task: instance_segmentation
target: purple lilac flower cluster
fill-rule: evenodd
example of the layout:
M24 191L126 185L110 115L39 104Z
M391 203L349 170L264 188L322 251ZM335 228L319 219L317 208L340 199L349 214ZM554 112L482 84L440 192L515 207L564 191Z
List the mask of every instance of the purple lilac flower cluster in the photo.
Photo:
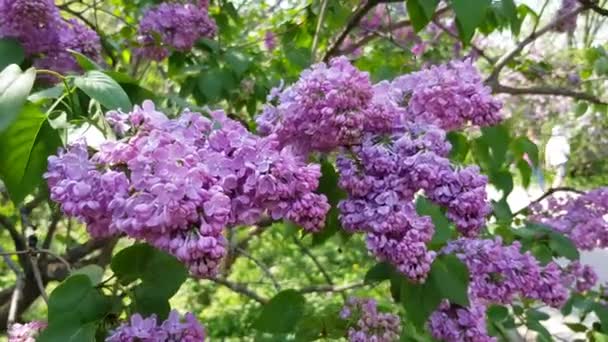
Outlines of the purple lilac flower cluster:
M345 57L339 57L331 60L329 64L319 63L304 71L296 83L280 92L275 90L269 98L269 102L279 102L275 105L270 104L264 107L263 113L257 119L258 129L260 133L265 135L274 134L282 144L289 144L304 152L317 151L327 152L335 149L340 146L346 146L359 143L362 136L367 117L366 110L373 96L372 84L367 73L361 72L351 65Z
M531 214L528 218L533 222L546 225L570 238L578 248L585 250L591 250L595 248L603 248L608 246L608 222L605 217L608 213L608 187L602 187L590 191L582 195L576 197L568 196L559 196L553 195L546 200L531 207Z
M8 336L8 342L35 342L37 337L39 333L47 327L47 323L40 321L33 321L31 322L22 324L16 323L11 324L7 332Z
M121 325L106 338L105 342L134 342L138 341L145 342L165 342L170 341L193 342L204 342L206 336L204 328L192 313L186 313L183 318L175 310L170 313L168 318L160 324L157 323L157 319L154 314L145 319L138 313L132 315L129 322Z
M509 304L518 297L539 300L553 307L558 307L564 304L568 297L568 293L564 273L556 263L552 262L543 267L529 252L522 253L520 244L516 242L511 245L503 245L500 239L492 240L462 238L451 242L441 251L445 253L453 253L467 265L470 274L469 295L470 307L462 307L446 301L442 303L439 309L433 313L428 323L429 328L434 337L450 342L463 341L495 341L495 339L487 335L485 324L485 313L486 305L494 303ZM587 279L587 269L571 272L576 277ZM577 278L572 281L583 281Z
M198 39L205 38L210 38L216 35L217 28L215 22L209 17L208 8L208 1L199 1L201 2L173 3L162 3L146 11L143 16L140 22L138 32L138 40L140 47L135 51L138 55L151 60L160 61L169 56L171 50L184 51L190 51Z
M62 73L80 70L77 62L68 49L77 51L95 60L99 59L101 47L99 36L95 32L74 19L64 20L53 0L0 0L0 38L6 37L13 38L20 42L24 48L27 57L32 58L36 67L50 69Z
M592 289L596 285L598 281L598 277L596 273L592 267L588 265L583 265L578 261L574 261L568 265L565 269L563 278L565 283L570 286L574 286L574 289L579 292L585 292Z
M274 51L277 45L277 41L275 33L271 30L269 30L265 32L264 39L264 45L266 49L270 52Z
M153 102L145 101L141 107L136 106L131 113L113 112L108 113L112 125L127 138L102 144L99 151L90 158L84 144L74 144L66 151L49 158L49 169L45 175L51 191L51 198L60 204L66 214L79 218L86 224L91 235L98 237L124 233L131 237L144 240L158 248L169 252L188 265L192 274L202 277L213 276L226 252L223 228L255 223L266 215L274 219L288 218L310 232L316 232L323 227L329 207L326 197L315 193L320 175L320 167L315 164L307 165L303 160L286 149L281 149L277 141L271 138L260 138L250 133L241 124L226 117L223 112L213 112L211 121L198 113L186 111L176 119L169 119L155 108Z
M350 297L340 312L341 319L349 321L348 340L352 342L392 342L399 340L400 330L400 320L398 316L393 314L378 312L376 300L370 299L358 298Z
M472 61L455 61L398 77L392 83L397 101L407 107L408 117L414 120L435 124L448 131L459 129L468 123L478 126L487 126L496 124L502 120L500 112L502 104L491 95L491 89L483 84L481 76L471 62Z
M451 242L443 249L443 253L453 253L467 265L471 279L469 290L470 297L486 303L495 303L506 304L510 303L519 296L542 301L547 304L558 308L567 300L568 292L563 283L561 269L556 263L551 262L545 266L541 265L530 252L521 253L521 244L515 242L510 245L504 245L500 239L495 240L462 238Z
M577 10L579 6L579 2L576 0L562 0L560 7L555 15L555 19L563 17ZM578 15L571 15L566 19L561 21L554 29L555 31L564 33L566 32L573 33L576 28Z
M436 311L431 316L428 323L429 330L435 339L448 342L493 342L498 340L496 338L489 336L486 328L485 315L486 307L482 304L471 305L471 307L462 307L444 300Z

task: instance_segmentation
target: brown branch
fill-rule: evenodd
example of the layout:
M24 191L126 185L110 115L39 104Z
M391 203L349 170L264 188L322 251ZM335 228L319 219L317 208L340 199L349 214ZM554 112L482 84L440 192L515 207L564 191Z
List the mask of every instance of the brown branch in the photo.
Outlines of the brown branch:
M333 43L329 47L326 52L322 60L326 62L332 57L337 56L341 45L348 35L354 28L358 26L360 22L367 13L377 5L381 3L386 3L399 2L402 0L368 0L361 6L356 9L346 24L345 28L341 31Z
M571 187L558 187L556 188L552 188L547 191L538 198L531 202L525 207L519 210L513 214L514 217L521 214L525 213L530 207L539 203L548 197L557 192L572 192L581 195L585 192Z
M498 83L498 78L503 68L514 58L528 45L535 41L538 38L546 33L551 31L562 22L571 18L586 10L586 7L579 7L579 8L571 12L557 18L539 30L533 32L510 51L504 55L497 61L491 74L486 81L491 86L494 88Z
M266 304L268 301L268 299L262 297L255 292L251 290L246 286L242 284L231 282L226 279L222 278L210 278L210 280L216 283L224 286L230 289L235 292L245 296L251 299L256 301L261 304Z
M608 16L608 9L603 8L598 5L595 1L591 0L579 0L580 3L585 7L590 9L596 13L602 16Z
M301 293L329 292L343 292L352 289L363 287L369 284L362 282L358 282L356 283L341 285L317 285L305 287L298 290L297 291Z
M608 104L600 99L591 94L587 93L574 91L567 88L563 88L544 86L531 87L517 88L503 85L499 83L490 84L490 85L495 93L505 93L515 95L552 95L566 97L570 97L579 100L583 100L597 104Z

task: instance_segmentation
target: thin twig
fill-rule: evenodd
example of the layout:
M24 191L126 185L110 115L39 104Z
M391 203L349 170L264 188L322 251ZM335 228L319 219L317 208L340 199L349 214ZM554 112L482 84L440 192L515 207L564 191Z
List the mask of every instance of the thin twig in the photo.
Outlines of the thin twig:
M16 277L16 282L15 287L12 293L7 322L7 327L14 323L16 319L18 303L21 297L22 292L24 284L24 274L17 264L15 264L9 255L4 254L4 250L0 246L0 251L5 262L11 270L15 273Z
M315 30L315 34L313 39L311 51L311 60L313 63L316 62L316 52L318 45L319 37L321 29L325 15L328 0L323 0L322 4L321 5L320 13L318 18L317 25Z
M469 44L474 51L488 62L492 64L496 63L494 59L486 55L484 51L473 43L474 42L470 42ZM443 25L439 20L435 19L434 18L433 23L440 28L446 33L453 38L454 38L458 41L461 41L460 40L459 36L448 28Z
M31 263L32 269L33 274L38 287L40 292L40 294L44 301L48 304L48 297L46 293L44 284L41 276L40 271L37 260L38 260L35 256L31 255L30 255L29 259Z
M556 188L552 188L547 191L538 198L533 201L532 201L525 207L519 210L512 215L515 216L525 213L530 207L539 203L545 199L546 198L557 192L572 192L581 195L585 192L571 187L558 187Z
M608 16L608 9L603 8L599 6L592 0L579 0L580 3L584 5L584 7L589 8L600 15L604 16Z
M270 270L265 264L258 260L250 254L248 253L243 249L237 247L235 250L240 254L254 262L271 281L276 290L278 291L282 290L280 285Z
M544 34L553 30L557 26L566 20L577 15L588 8L584 7L581 7L573 11L557 18L539 30L533 32L516 46L497 61L491 74L487 79L486 82L492 86L498 83L498 77L503 68L516 56L528 45Z
M242 284L231 282L226 279L222 278L210 278L209 280L222 285L230 289L235 292L245 296L256 301L261 304L266 304L268 301L268 299L262 297Z
M545 86L541 86L518 88L507 86L499 83L489 84L492 86L492 90L496 93L505 93L515 95L524 95L528 94L533 95L552 95L566 97L570 97L575 99L582 100L597 104L608 104L608 103L598 98L591 94L582 92L574 91L567 88Z
M359 282L355 283L342 285L317 285L305 287L298 290L296 290L300 293L304 293L327 292L343 292L349 290L366 286L367 284L363 282Z

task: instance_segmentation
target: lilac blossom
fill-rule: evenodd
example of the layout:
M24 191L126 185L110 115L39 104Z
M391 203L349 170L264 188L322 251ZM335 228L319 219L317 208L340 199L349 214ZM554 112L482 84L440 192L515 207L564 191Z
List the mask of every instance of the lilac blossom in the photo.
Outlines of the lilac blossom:
M7 332L8 336L8 342L35 342L37 337L39 333L47 327L47 323L40 321L33 321L26 323L22 324L18 323L14 323L10 325Z
M143 318L140 314L136 313L131 316L129 322L123 324L116 329L106 338L105 342L133 342L137 341L148 342L161 342L172 341L195 342L203 342L206 336L204 327L198 321L192 313L186 313L182 319L177 311L173 310L165 321L159 324L157 322L156 316L152 315L147 318Z
M174 50L185 52L191 50L198 39L205 38L212 38L216 33L217 28L215 22L209 16L207 3L191 3L163 3L147 10L144 14L140 22L138 32L138 41L140 46L135 52L140 56L157 61L160 61L169 56L170 52Z
M468 307L464 307L450 303L445 299L431 316L428 323L428 327L433 337L436 339L448 342L493 342L498 340L488 335L486 324L485 312L486 308L483 304L476 303Z
M400 321L398 316L390 313L383 313L378 311L376 301L372 299L357 298L351 297L347 301L340 313L340 318L349 322L348 335L348 340L352 342L390 342L399 340L400 328Z

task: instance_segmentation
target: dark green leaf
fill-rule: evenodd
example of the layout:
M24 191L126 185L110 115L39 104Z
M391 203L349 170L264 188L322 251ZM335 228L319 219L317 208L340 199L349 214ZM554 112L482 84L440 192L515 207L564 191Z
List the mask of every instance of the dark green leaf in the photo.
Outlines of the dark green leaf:
M222 94L222 91L224 87L224 75L220 69L213 69L201 72L198 79L198 86L199 90L203 93L209 102L215 102L219 100Z
M550 319L550 315L544 312L540 311L536 309L529 309L526 311L526 315L529 319L537 321L542 321Z
M580 323L564 323L568 328L574 332L585 332L589 329L586 326Z
M608 306L602 303L594 303L592 308L595 313L600 321L601 325L601 331L605 333L608 333Z
M384 281L390 279L393 271L393 267L387 262L380 262L375 265L369 269L365 276L364 281L367 284L371 284Z
M331 208L326 218L325 227L322 231L313 236L313 244L318 245L325 241L339 231L341 227L338 216L339 214L337 207L338 202L345 198L346 194L338 185L338 181L339 177L333 165L327 160L325 159L321 161L321 169L322 175L319 181L318 191L326 196L331 207Z
M450 153L450 159L460 162L464 162L469 151L469 143L467 138L464 134L457 132L448 132L447 136L448 140L452 146Z
M507 224L511 224L513 214L504 196L500 201L496 201L492 200L493 212L496 218L500 223Z
M438 0L408 0L406 3L408 12L413 26L416 32L418 32L424 28L431 20L433 16L435 10L438 4Z
M248 57L238 52L232 51L227 53L225 57L226 61L230 67L235 73L239 77L246 71L250 68L251 62Z
M558 256L562 256L567 258L571 260L578 260L580 256L578 250L571 240L567 237L561 234L553 231L550 235L549 245L554 254Z
M12 64L18 65L22 63L25 57L25 53L23 48L20 43L16 40L12 38L0 38L0 70L4 70L8 66Z
M19 203L42 182L42 175L46 170L48 156L56 153L61 141L57 132L50 125L45 115L35 106L27 103L22 109L15 122L4 132L0 136L0 176L5 184L14 203Z
M416 327L423 327L428 318L431 314L438 306L443 298L441 296L433 287L426 284L415 284L403 279L401 289L401 301L406 311L406 320L411 321Z
M298 322L304 313L305 303L305 299L301 294L294 290L284 290L272 298L268 303L264 305L260 314L254 322L253 327L260 331L271 333L288 333L293 332Z
M509 311L506 307L499 305L492 305L490 306L489 306L486 312L487 316L491 321L496 322L501 322L505 320L506 320L509 315Z
M104 107L111 110L120 109L125 112L130 111L132 106L128 96L118 83L113 78L98 70L91 70L80 76L76 76L74 80L74 85L80 89L91 98L99 102Z
M530 249L532 253L539 262L544 265L552 261L553 257L552 250L543 242L537 242L533 244L532 243L531 249Z
M34 68L30 68L23 72L19 66L15 64L11 64L0 72L0 132L6 130L19 114L26 101L34 83L36 76L36 72Z
M435 232L430 245L437 246L441 246L450 239L454 231L452 226L442 211L440 207L432 203L420 195L416 200L416 210L419 215L426 216L430 216L435 227Z
M469 273L465 264L453 255L441 255L434 260L429 275L429 282L433 284L443 298L448 299L453 303L463 306L468 306L469 302L468 297Z
M91 323L80 325L74 324L68 321L60 324L53 324L48 326L40 335L37 339L38 342L95 342L96 327L95 323Z
M491 3L491 0L452 0L452 6L456 14L457 21L461 38L466 43L471 39L475 30L485 17L485 14Z
M530 329L534 331L538 332L538 334L537 341L542 342L548 342L553 341L552 337L549 331L539 322L535 320L530 320L526 322L526 326Z

